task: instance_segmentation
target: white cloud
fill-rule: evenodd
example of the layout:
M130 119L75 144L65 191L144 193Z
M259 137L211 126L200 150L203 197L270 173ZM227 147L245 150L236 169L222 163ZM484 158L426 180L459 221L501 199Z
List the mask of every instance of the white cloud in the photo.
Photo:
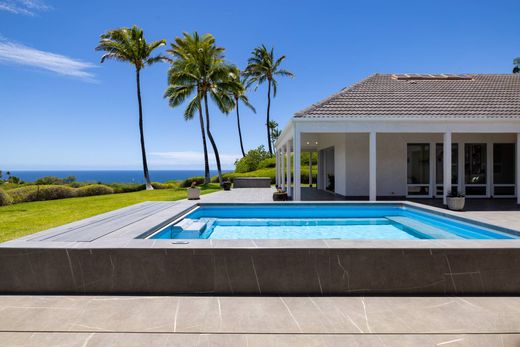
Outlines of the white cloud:
M50 10L52 7L44 3L44 1L38 0L5 0L0 2L0 11L6 11L14 14L18 14L32 16L39 12Z
M0 36L0 63L13 63L21 65L31 66L50 71L63 75L93 81L95 76L87 70L96 67L94 64L78 60L62 55L36 49L20 44L8 41Z
M168 164L172 166L202 166L204 162L204 156L203 152L191 151L179 151L177 152L153 152L149 154L153 157L152 161L156 164ZM219 153L222 167L232 167L235 161L242 156L239 154L235 154ZM210 152L208 153L210 162L211 165L215 165L214 154Z

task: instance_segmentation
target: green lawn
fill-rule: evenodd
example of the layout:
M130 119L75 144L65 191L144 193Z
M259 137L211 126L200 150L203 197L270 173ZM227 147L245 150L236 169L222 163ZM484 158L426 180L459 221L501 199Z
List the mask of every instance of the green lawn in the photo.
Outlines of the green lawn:
M0 207L0 242L9 240L54 227L134 204L146 201L172 201L186 198L187 194L185 189L166 189L116 194L46 201L23 203ZM202 189L202 195L219 190L218 184L212 184Z

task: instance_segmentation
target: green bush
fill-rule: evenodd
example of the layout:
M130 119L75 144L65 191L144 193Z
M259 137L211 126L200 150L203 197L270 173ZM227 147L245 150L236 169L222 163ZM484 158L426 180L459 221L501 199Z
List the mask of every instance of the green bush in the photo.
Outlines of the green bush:
M177 188L178 186L178 182L172 183L166 183L156 182L152 182L152 185L154 189L170 189Z
M108 186L100 184L92 184L94 185L89 185L81 187L76 189L76 195L80 197L87 196L101 195L112 194L114 193L114 189Z
M181 182L181 186L186 188L191 186L192 184L193 181L194 183L195 181L196 185L200 185L204 184L204 182L205 178L202 176L193 176L195 177L190 177Z
M76 196L76 192L75 189L67 186L58 185L44 186L39 186L34 185L10 190L8 194L12 197L14 203L37 201L52 200L57 199L70 198Z
M5 190L0 189L0 206L5 206L10 204L14 201L13 200L9 194L4 191Z
M130 183L112 183L106 185L110 187L114 190L114 193L124 193L145 190L146 186L144 184Z
M64 178L63 179L55 176L46 176L36 180L34 183L37 185L57 185L70 184L75 182L77 178L73 176L69 176Z
M259 162L257 169L268 168L275 168L276 166L276 158L274 157L270 157Z
M271 158L270 154L265 150L264 146L259 146L258 148L251 150L247 152L246 156L240 159L235 162L235 172L241 173L254 171L257 170L260 162L266 159Z

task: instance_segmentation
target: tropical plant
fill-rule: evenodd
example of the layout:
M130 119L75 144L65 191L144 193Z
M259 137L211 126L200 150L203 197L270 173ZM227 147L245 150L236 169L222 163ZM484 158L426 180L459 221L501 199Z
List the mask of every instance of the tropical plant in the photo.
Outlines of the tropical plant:
M281 134L281 130L279 130L277 121L271 120L268 124L271 134L271 140L273 148L275 143Z
M231 92L234 98L237 121L238 133L242 155L244 158L246 154L244 149L240 121L239 105L241 101L246 107L247 107L255 113L256 113L256 110L250 102L248 98L245 94L247 90L245 86L247 82L245 78L241 78L241 74L240 70L236 67L234 67L230 76L236 83L237 88Z
M131 63L135 67L139 116L140 142L144 176L147 190L153 190L149 174L146 155L143 125L143 116L141 95L140 82L140 71L147 65L151 65L157 62L165 60L165 57L158 55L152 55L153 51L159 47L166 44L166 40L160 40L149 43L145 40L143 30L136 26L130 28L122 28L111 30L101 35L99 44L96 48L97 51L102 51L106 52L101 59L101 64L107 59Z
M250 172L258 169L259 164L264 160L271 157L269 153L264 149L266 148L262 145L257 148L249 150L245 156L235 162L235 172Z
M203 130L202 103L204 104L206 131L214 152L218 171L219 183L223 183L221 166L218 148L211 132L208 99L208 94L222 112L227 113L235 107L232 92L239 87L231 77L233 67L224 62L224 48L215 45L215 38L210 34L205 34L201 36L196 32L192 34L184 33L182 38L177 37L167 52L173 56L168 74L168 81L169 85L164 96L169 99L170 106L175 107L181 104L185 99L194 94L187 106L184 115L186 119L191 119L198 110L203 140L205 142ZM205 183L209 183L209 165L207 161L207 149L205 148L205 158L206 164Z
M276 59L274 54L274 50L272 47L269 51L265 45L261 45L253 50L249 59L244 74L248 79L247 87L253 84L256 84L255 89L261 84L267 81L268 85L267 96L267 108L266 121L267 139L270 155L273 155L271 136L271 131L269 127L270 117L271 92L274 98L277 92L277 87L278 83L275 77L294 77L293 73L280 67L286 56L284 55Z
M520 57L518 57L513 60L514 69L513 67L513 73L520 73Z

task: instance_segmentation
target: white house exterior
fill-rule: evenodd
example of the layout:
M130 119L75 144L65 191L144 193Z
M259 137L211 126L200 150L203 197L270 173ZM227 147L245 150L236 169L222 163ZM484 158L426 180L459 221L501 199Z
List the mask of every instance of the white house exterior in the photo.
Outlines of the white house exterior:
M287 191L294 200L301 200L300 157L302 151L318 152L318 189L327 190L347 198L367 198L375 201L378 197L429 198L444 198L448 192L456 189L467 196L491 198L514 197L520 202L517 186L520 179L520 75L477 74L459 75L375 74L296 114L290 121L275 144L277 152L277 184ZM293 178L286 173L293 171Z

